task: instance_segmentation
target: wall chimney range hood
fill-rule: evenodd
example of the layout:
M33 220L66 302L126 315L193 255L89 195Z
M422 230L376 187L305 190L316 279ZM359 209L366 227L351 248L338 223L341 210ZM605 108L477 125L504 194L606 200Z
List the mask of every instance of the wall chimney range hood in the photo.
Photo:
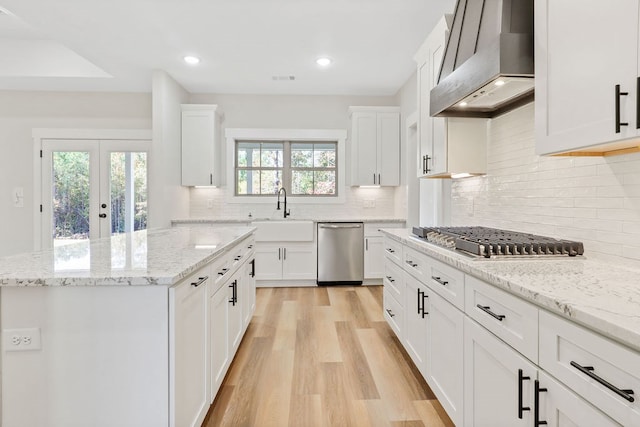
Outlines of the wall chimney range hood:
M444 117L479 117L488 118L496 116L534 100L534 92L533 0L457 0L452 27L446 45L437 85L430 91L430 115Z

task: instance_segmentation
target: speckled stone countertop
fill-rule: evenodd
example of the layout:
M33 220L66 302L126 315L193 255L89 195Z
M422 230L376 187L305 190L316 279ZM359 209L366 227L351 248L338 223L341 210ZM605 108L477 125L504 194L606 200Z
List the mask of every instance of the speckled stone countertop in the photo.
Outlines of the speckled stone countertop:
M464 272L525 299L549 311L570 319L634 349L640 352L640 268L632 265L617 265L590 256L570 258L564 257L557 259L517 259L497 260L475 259L423 241L413 236L409 229L381 229L384 234L432 257L442 261Z
M171 221L172 225L206 224L236 223L245 224L255 221L278 220L284 220L281 216L274 218L261 217L243 218L200 218L176 219ZM375 223L404 223L407 221L402 218L319 218L291 217L286 220L289 221L293 221L297 220L302 221L327 222L352 222Z
M254 227L205 228L179 227L175 228L142 231L117 235L112 237L63 245L52 249L0 258L0 286L78 286L117 285L173 285L199 268L205 265L248 236L254 231Z

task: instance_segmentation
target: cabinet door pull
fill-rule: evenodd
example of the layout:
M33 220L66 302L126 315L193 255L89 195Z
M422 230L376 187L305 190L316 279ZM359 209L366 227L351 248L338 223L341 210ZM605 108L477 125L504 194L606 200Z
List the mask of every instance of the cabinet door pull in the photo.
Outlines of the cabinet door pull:
M278 249L278 260L281 260L281 250L283 249L279 248Z
M419 289L417 291L417 313L421 315L421 311L423 311L423 307L421 307L421 301L423 301L422 296L423 292Z
M405 262L412 267L414 267L414 268L418 266L419 265L415 263L410 260L406 260Z
M197 287L201 285L203 283L210 277L208 276L204 276L206 277L199 277L197 282L193 282L192 281L191 286Z
M369 250L368 245L368 239L365 239L365 250L367 251Z
M213 178L211 173L210 176L210 185L213 185Z
M429 155L426 155L425 158L425 173L428 174L431 170L428 166L428 162L431 158L432 159Z
M547 425L547 421L540 420L540 416L539 412L540 408L539 395L542 392L547 392L547 388L541 388L538 380L534 380L534 427L537 427L541 425Z
M629 402L634 402L634 396L633 398L634 391L630 389L621 389L613 385L593 372L595 369L591 366L583 366L574 361L570 361L570 365L577 369L581 372L602 385L615 393Z
M495 313L490 310L490 306L483 306L479 304L478 303L476 307L488 314L494 318L500 321L507 317L504 315L500 315Z
M395 253L395 250L391 249L392 248L387 248L386 251L392 254Z
M422 158L422 173L425 174L427 173L427 157L425 154Z
M431 278L438 283L444 286L448 285L449 282L447 281L442 280L441 277L433 276Z
M255 277L255 258L250 262L252 269L251 267L251 271L250 275L251 277Z
M381 185L381 176L382 175L378 174L378 185Z
M230 283L229 288L231 288L232 292L232 295L230 300L229 301L234 307L236 304L236 300L237 302L236 295L236 286L237 280L234 280L234 281Z
M425 291L418 290L418 308L419 306L418 315L419 313L424 320L425 316L429 314L429 312L425 311L425 298L429 298Z
M621 92L619 83L618 85L615 85L615 133L620 133L621 126L628 126L628 122L620 122L620 96L627 96L629 92Z
M523 376L523 370L519 368L518 373L518 418L521 419L523 418L523 412L532 410L530 407L523 407L523 381L532 379L528 376Z
M395 313L394 315L390 309L386 309L386 310L390 317L395 317Z
M377 174L373 173L373 182L375 186L376 183L376 175Z
M395 281L392 277L393 276L386 276L387 279L392 283L396 282Z
M219 273L218 271L218 275L223 276L228 270L228 268L223 268Z
M283 248L283 259L286 260L286 248Z

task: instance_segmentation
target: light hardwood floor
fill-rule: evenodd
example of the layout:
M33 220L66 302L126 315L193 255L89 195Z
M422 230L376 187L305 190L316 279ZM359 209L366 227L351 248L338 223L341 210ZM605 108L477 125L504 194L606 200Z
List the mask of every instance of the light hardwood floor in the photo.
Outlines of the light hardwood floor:
M383 318L381 286L336 287L258 288L256 311L217 397L202 426L312 427L317 426L383 426L434 427L454 426Z

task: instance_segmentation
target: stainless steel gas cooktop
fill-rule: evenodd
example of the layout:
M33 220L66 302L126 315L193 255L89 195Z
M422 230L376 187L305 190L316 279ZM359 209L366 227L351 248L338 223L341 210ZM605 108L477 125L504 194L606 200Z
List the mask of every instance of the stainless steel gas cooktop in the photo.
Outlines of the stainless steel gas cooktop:
M579 242L558 239L526 233L476 226L470 227L413 227L413 234L419 238L435 244L476 256L488 258L498 257L521 256L537 257L542 256L564 256L575 257L584 253L583 243Z

